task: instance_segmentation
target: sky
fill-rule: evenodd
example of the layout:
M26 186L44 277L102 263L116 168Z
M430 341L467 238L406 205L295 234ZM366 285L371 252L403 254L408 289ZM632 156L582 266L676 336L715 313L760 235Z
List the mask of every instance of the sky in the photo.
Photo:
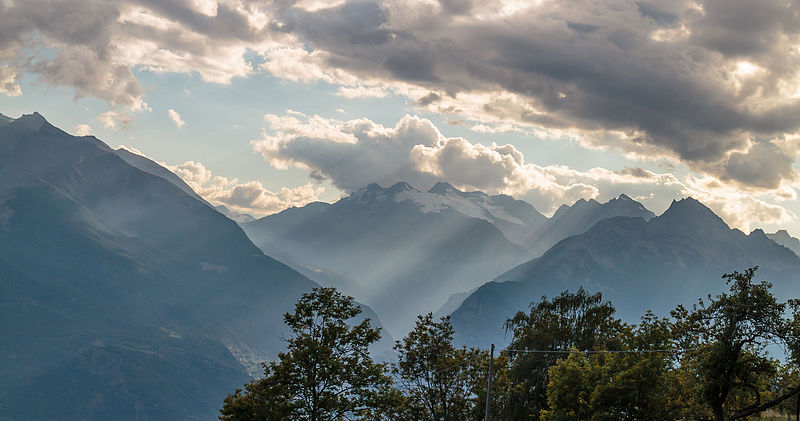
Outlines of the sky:
M259 216L318 200L332 201L374 181L385 186L404 180L424 191L441 179L463 189L507 194L529 202L546 215L581 198L605 201L625 192L659 214L675 199L691 196L705 203L730 225L747 232L758 227L770 232L783 228L800 237L800 165L800 2L769 0L634 1L624 0L529 1L507 0L0 0L0 112L13 118L38 110L53 124L75 135L93 135L114 147L124 146L169 167L210 202Z

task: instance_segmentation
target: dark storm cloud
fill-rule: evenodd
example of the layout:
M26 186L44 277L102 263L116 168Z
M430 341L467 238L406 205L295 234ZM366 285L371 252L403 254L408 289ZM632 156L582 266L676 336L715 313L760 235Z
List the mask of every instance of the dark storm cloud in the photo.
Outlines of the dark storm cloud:
M725 177L734 179L748 185L770 189L774 189L779 187L781 180L786 179L792 180L796 178L792 169L793 159L773 143L766 141L758 141L751 147L747 153L733 153L726 164Z
M764 1L734 0L707 0L702 3L704 13L694 22L692 36L694 42L720 52L726 55L739 56L762 55L782 46L781 38L787 35L796 35L800 25L800 5L796 2Z
M417 103L422 106L426 106L432 104L441 100L441 99L440 95L439 95L434 92L430 92L430 93L422 97L417 100Z
M789 71L797 72L797 5L778 1L703 1L698 9L685 2L627 2L610 0L602 3L568 2L543 2L541 6L500 18L452 20L447 14L425 16L424 22L398 19L397 25L392 15L410 12L384 3L359 2L306 15L303 19L316 25L295 25L298 35L332 56L330 64L366 78L383 78L408 82L435 91L446 91L450 95L479 91L504 90L521 96L539 112L509 116L515 120L553 128L570 128L638 133L620 147L635 150L639 144L667 150L697 169L721 168L731 151L748 149L751 135L766 137L797 131L800 126L800 105L778 90L779 82L794 82ZM759 186L775 186L775 174L764 174L765 180L742 171L737 154L725 175L730 179ZM733 79L736 60L742 60L760 67L762 74L740 83L738 90ZM347 14L353 18L367 15L362 11L383 9L382 19L364 19L343 25L341 10L350 7L363 12ZM348 41L362 33L390 33L382 42L364 46ZM794 162L793 148L768 154L747 153L748 160L773 159L778 153ZM327 19L334 19L336 30L325 36L319 32ZM781 171L776 176L785 178L792 173ZM451 11L450 4L441 4L444 11ZM441 19L438 26L430 19Z
M473 2L470 0L438 0L443 10L447 13L455 15L463 15L469 13L473 6Z

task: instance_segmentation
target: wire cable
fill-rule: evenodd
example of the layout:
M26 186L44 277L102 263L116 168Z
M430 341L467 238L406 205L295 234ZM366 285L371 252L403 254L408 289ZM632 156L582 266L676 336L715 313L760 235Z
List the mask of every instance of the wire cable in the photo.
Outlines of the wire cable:
M583 351L579 350L543 350L521 349L505 349L504 352L524 353L541 354L599 354L626 353L636 354L655 353L678 353L698 350L696 349L665 349L643 350L587 350Z

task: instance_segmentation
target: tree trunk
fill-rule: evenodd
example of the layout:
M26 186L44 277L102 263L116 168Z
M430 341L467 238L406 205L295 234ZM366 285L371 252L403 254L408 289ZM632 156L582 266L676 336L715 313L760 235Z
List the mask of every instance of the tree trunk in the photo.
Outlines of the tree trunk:
M719 405L713 405L712 409L713 413L714 420L717 421L725 421L725 416L723 408L721 404Z

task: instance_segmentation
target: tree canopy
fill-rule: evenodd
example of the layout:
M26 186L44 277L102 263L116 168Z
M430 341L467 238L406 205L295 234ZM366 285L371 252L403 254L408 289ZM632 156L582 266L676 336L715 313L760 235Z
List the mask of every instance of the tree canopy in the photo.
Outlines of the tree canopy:
M574 349L580 351L604 349L615 349L619 347L619 336L623 329L623 323L614 317L615 309L611 303L604 302L600 293L590 294L581 288L575 293L565 292L551 300L544 297L537 303L532 303L528 313L520 311L506 323L506 330L514 334L508 349L521 351L530 350L559 351ZM512 391L507 416L511 419L529 416L537 419L541 411L547 408L547 399L548 370L566 355L557 353L517 353L509 353L509 375L512 382L518 386Z
M510 344L493 360L491 420L540 419L544 421L589 420L635 420L639 421L681 419L730 421L752 417L770 408L786 413L797 411L795 398L800 390L800 299L782 302L775 297L768 282L755 282L756 267L723 275L729 291L700 301L691 307L677 306L666 319L648 312L633 326L615 317L615 308L598 293L592 295L583 289L532 302L527 312L520 311L504 325L513 336ZM367 349L381 337L354 301L331 288L319 288L301 297L294 310L283 317L292 335L276 361L264 363L264 377L252 381L225 399L221 420L346 420L447 421L484 419L489 365L489 351L453 345L454 330L447 316L435 321L431 313L419 316L412 331L395 345L397 360L387 365L373 362ZM786 351L783 360L775 358L780 349Z
M264 364L264 377L252 382L228 397L221 411L223 420L260 419L326 421L349 419L373 419L380 412L396 406L398 396L394 390L385 365L372 362L368 347L380 339L379 330L372 327L370 320L366 318L356 323L361 310L351 297L344 296L332 288L317 288L303 296L296 305L294 312L285 314L284 320L293 335L287 340L287 351L279 354L278 361Z

